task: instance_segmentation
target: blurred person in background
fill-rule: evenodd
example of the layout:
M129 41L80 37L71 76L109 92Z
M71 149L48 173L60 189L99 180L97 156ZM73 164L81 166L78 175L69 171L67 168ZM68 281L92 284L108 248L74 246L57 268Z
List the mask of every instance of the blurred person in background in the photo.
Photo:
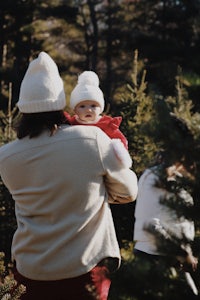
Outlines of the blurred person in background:
M177 152L173 147L168 144L168 150L160 151L157 155L155 165L147 168L139 178L138 187L138 196L136 202L135 213L134 236L134 245L135 265L146 262L149 267L149 282L152 282L152 278L160 279L160 284L155 283L151 290L158 290L165 295L165 291L161 289L162 283L163 270L174 270L174 274L178 274L186 284L183 288L177 286L177 294L184 292L191 299L196 298L198 294L198 286L197 281L193 280L196 276L198 263L197 257L193 254L192 243L194 242L195 234L194 222L191 217L194 203L190 187L195 178L195 166L191 156L187 149L191 146L192 136L184 122L172 114L171 119L178 133L180 131L184 138L187 146L184 149L184 144L180 145L181 149ZM159 276L156 272L160 272Z

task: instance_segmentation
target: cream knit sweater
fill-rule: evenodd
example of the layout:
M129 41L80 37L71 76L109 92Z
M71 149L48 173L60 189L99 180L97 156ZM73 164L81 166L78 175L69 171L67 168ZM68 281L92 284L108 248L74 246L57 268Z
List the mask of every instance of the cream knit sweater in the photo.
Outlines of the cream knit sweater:
M14 235L12 246L12 255L18 270L25 277L37 280L55 280L79 276L91 270L98 262L107 257L114 257L120 261L120 254L108 201L108 193L110 202L123 203L135 200L137 193L137 178L134 172L127 168L122 168L115 155L109 138L99 128L92 126L66 126L59 128L55 135L50 137L49 132L45 132L37 138L16 140L0 148L0 174L3 181L12 195L15 202L17 223L18 227Z

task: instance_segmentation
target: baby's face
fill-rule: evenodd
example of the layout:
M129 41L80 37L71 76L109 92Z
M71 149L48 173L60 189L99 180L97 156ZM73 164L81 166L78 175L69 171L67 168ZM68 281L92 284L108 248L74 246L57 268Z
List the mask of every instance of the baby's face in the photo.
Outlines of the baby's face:
M101 108L99 104L95 101L91 100L87 100L83 101L78 104L77 105L74 110L75 113L81 121L87 122L89 123L98 120L98 118L101 112Z

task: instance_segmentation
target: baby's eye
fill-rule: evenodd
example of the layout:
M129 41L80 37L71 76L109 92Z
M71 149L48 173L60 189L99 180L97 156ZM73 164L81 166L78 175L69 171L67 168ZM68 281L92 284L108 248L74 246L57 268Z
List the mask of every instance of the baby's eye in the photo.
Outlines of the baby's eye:
M90 106L93 108L98 107L96 106L98 105L94 104Z
M82 108L85 108L85 105L81 105L78 107Z

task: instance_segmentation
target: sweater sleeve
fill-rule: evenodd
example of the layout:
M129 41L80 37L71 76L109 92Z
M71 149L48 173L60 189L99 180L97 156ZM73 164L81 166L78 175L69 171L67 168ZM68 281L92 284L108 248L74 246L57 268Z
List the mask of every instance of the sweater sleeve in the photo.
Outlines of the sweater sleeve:
M104 171L104 180L106 187L107 192L109 196L109 202L114 204L121 203L126 203L131 202L135 200L137 195L138 189L137 177L134 171L133 171L127 167L122 166L119 162L114 151L111 141L105 133L101 131L98 131L98 138L97 136L98 143L98 147L103 167Z

